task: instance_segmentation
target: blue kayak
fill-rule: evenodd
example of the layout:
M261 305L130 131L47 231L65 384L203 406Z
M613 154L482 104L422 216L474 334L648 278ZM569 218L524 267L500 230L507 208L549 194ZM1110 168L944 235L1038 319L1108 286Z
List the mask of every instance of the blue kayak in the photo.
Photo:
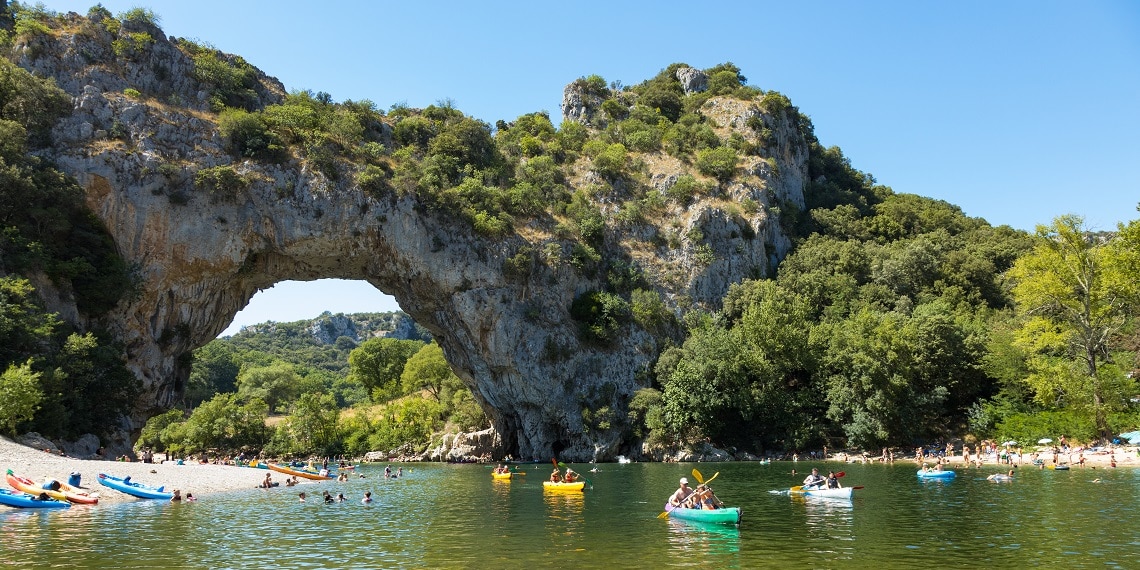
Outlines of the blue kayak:
M719 523L739 525L742 517L742 512L740 508L732 507L713 509L694 509L674 507L666 503L664 508L669 517L679 519L709 523Z
M99 473L98 478L99 482L105 486L136 497L150 499L163 499L168 500L173 497L173 493L164 491L164 487L162 486L156 488L131 481L129 477L123 478L116 477L102 473Z
M32 495L20 492L15 492L5 489L0 489L0 504L20 508L68 508L71 506L69 502L52 499L39 499Z
M951 470L943 470L939 471L935 470L920 470L916 473L919 478L942 479L948 479L956 477L956 472Z

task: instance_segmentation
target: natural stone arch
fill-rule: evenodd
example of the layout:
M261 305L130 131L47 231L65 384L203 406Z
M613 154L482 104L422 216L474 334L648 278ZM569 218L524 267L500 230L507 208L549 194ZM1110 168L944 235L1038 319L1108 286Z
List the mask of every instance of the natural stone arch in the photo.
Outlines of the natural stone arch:
M293 192L284 195L275 181L288 179L289 172L263 169L251 163L238 166L240 174L256 180L237 200L218 200L196 197L179 206L172 205L166 193L146 191L146 173L129 171L106 155L98 160L69 165L88 192L89 204L111 229L125 256L137 266L143 284L139 297L103 320L127 345L128 361L148 391L133 425L176 402L190 372L185 355L213 339L258 291L284 280L308 281L323 278L362 279L395 298L405 311L434 335L458 375L471 388L504 441L504 451L523 457L544 458L559 450L566 458L589 459L617 454L620 432L586 434L581 419L582 405L621 407L638 386L634 375L654 358L654 339L636 330L605 351L582 346L567 310L576 296L593 285L567 266L551 267L534 258L527 276L503 272L504 260L529 244L517 236L491 240L475 235L468 225L446 215L424 211L413 197L374 199L358 190L327 185L320 177L291 179ZM598 401L598 387L606 385L607 402Z
M634 392L649 382L647 371L659 351L656 338L632 323L609 346L584 345L568 310L578 294L605 289L601 278L581 274L568 264L545 262L535 253L523 270L504 271L504 263L528 247L533 253L552 246L568 252L574 242L557 236L551 219L528 220L518 232L497 239L478 236L467 222L418 201L414 193L370 195L345 180L328 180L299 157L277 164L235 160L221 140L205 87L193 78L193 62L156 29L146 30L157 40L139 60L120 60L92 38L70 35L37 37L37 49L17 49L21 66L54 80L75 99L75 110L53 129L54 147L43 152L84 186L88 205L106 225L124 259L134 268L139 290L96 319L79 314L65 292L47 296L48 304L82 329L105 328L124 344L126 361L143 383L144 392L133 415L121 426L123 433L137 432L148 417L169 407L186 385L191 351L215 338L256 292L282 280L361 279L396 298L402 308L435 336L458 376L470 387L504 441L504 451L525 458L604 459L623 451L622 414ZM670 211L669 222L680 237L699 228L705 261L696 262L696 243L634 251L625 241L649 244L656 229L646 226L609 240L606 254L644 262L649 285L673 307L681 296L696 305L715 309L729 285L747 276L765 275L791 245L770 213L777 204L803 205L808 143L790 111L765 112L754 102L712 97L702 108L725 140L733 134L754 140L756 118L772 133L767 156L742 157L737 178L718 187L718 195ZM660 153L647 163L646 182L664 191L687 169L675 158ZM195 185L195 174L207 168L229 168L243 186L213 193ZM277 80L259 74L256 95L261 106L279 102L285 89ZM605 429L584 425L582 411L608 406L620 420ZM126 89L139 90L152 98L125 97ZM615 214L616 205L600 205L605 216ZM580 183L596 182L596 175L585 172Z

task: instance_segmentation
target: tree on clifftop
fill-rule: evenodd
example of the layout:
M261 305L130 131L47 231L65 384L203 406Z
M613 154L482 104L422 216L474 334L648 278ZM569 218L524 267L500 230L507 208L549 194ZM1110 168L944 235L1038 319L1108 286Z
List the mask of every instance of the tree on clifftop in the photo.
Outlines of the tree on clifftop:
M1114 359L1111 341L1133 318L1140 296L1140 285L1135 278L1140 262L1140 227L1136 221L1121 229L1120 234L1106 238L1089 231L1081 217L1066 215L1055 219L1052 225L1037 227L1038 244L1033 252L1018 259L1008 274L1014 284L1013 293L1018 312L1026 318L1017 336L1018 343L1030 353L1028 382L1043 403L1091 407L1100 436L1111 436L1107 422L1107 411L1120 406L1134 383Z

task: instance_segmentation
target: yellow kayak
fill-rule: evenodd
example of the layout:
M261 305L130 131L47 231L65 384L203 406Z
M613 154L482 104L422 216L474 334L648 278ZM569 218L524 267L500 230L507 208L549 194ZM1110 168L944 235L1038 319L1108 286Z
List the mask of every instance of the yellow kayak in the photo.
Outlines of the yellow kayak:
M581 491L584 489L585 481L579 481L570 483L560 482L544 481L543 484L545 490L556 491Z
M492 472L493 479L502 480L510 480L512 476L512 473L498 473Z

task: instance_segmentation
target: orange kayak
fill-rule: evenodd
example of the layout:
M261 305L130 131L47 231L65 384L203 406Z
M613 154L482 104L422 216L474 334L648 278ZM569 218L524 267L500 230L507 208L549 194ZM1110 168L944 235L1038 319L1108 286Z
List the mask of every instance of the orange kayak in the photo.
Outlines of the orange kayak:
M97 497L93 497L73 487L62 483L59 490L46 489L27 478L16 476L10 468L6 473L6 479L9 485L22 492L37 496L41 493L46 493L50 498L81 504L95 504L99 501Z

